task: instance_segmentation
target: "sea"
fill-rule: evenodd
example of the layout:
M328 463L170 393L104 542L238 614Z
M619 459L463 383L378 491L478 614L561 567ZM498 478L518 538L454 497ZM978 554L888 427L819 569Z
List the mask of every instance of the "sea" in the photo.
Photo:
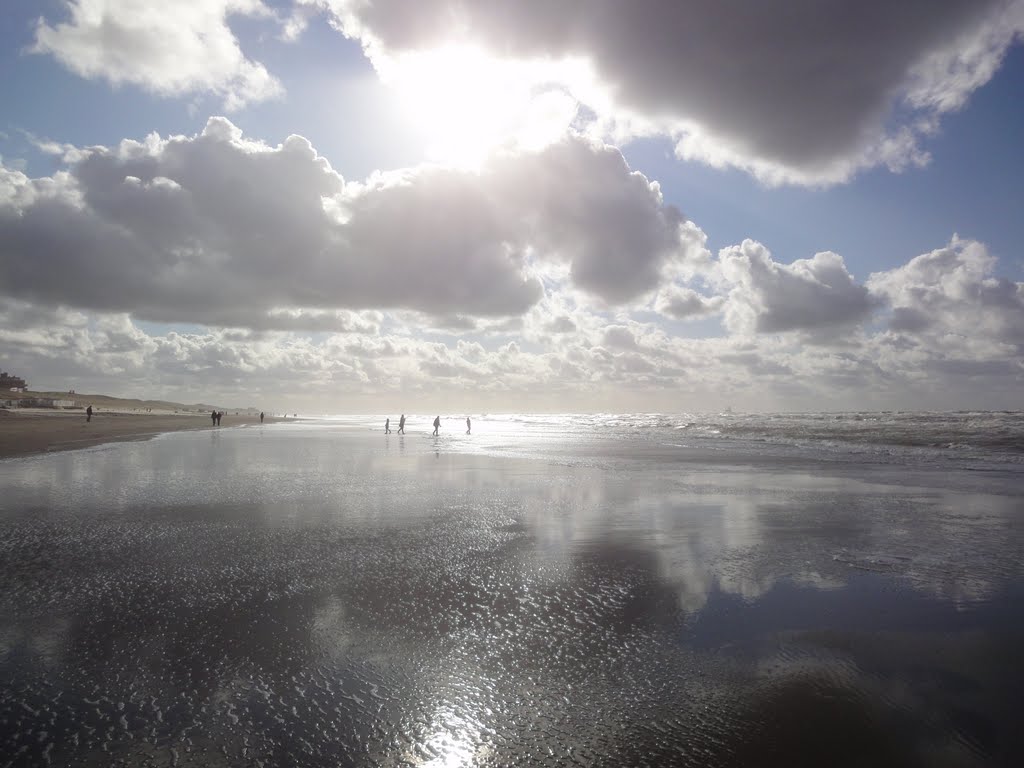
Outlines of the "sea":
M713 413L549 414L470 414L472 441L459 441L460 451L543 456L559 455L568 461L581 460L602 445L660 449L680 460L714 453L734 458L770 460L788 458L842 462L1010 471L1024 463L1024 411L736 413L730 411ZM385 419L391 418L392 434L397 428L398 417L389 415L328 415L302 418L306 423L383 431ZM439 437L451 441L466 434L465 415L444 415ZM433 415L407 415L407 433L432 433Z
M1017 766L1024 749L1024 412L882 412L725 414L440 414L406 415L406 435L397 434L398 415L292 415L273 423L167 433L154 438L0 461L0 766L864 766Z

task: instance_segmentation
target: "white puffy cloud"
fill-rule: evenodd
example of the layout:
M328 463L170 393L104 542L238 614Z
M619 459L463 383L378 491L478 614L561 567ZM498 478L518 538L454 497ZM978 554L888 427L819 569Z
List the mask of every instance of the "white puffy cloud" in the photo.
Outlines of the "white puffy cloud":
M483 332L454 340L425 336L419 328L398 329L388 312L371 319L380 323L374 333L359 330L310 336L278 331L213 330L198 332L144 330L125 315L85 313L67 309L41 310L22 300L1 300L0 339L5 369L24 375L36 386L172 399L180 402L261 403L270 408L307 411L385 409L408 401L423 409L484 411L538 409L677 412L735 405L739 409L937 407L1012 407L1024 382L1020 352L979 332L945 339L938 345L891 331L856 333L844 344L809 346L798 333L692 339L669 335L655 323L620 318L610 324L604 316L577 309L572 314L575 331L544 335L544 312L531 309L523 335L501 339Z
M875 304L867 289L856 282L847 270L841 256L831 252L819 252L810 259L799 259L788 265L774 261L769 251L760 243L746 239L742 244L722 249L719 255L721 274L725 282L732 286L725 307L725 321L730 330L738 333L800 331L834 334L845 331L866 318Z
M53 24L41 18L38 22L32 51L52 55L66 67L82 77L105 79L114 85L133 84L163 96L175 96L211 92L223 98L225 110L231 110L279 95L282 91L280 83L261 64L246 57L228 23L230 16L266 16L271 13L260 0L159 0L65 0L68 19Z
M225 118L213 118L199 136L126 141L115 147L60 148L68 168L39 179L0 165L0 341L5 367L56 389L87 387L124 394L150 393L186 402L277 402L282 390L297 393L289 408L374 408L409 397L431 409L457 402L460 409L677 410L711 407L915 407L1010 406L1024 384L1024 286L995 276L996 260L981 243L960 240L858 283L837 254L826 252L788 264L776 262L762 244L747 240L710 259L702 231L663 201L657 184L630 170L616 149L575 136L538 151L497 154L477 171L424 166L347 182L300 136L273 147L246 138ZM674 336L652 319L650 308L677 319L722 311L727 337L693 339ZM148 329L139 320L210 325L212 330L190 333ZM699 293L686 284L699 277Z
M992 276L997 260L982 243L954 236L947 246L916 257L902 267L871 274L866 285L875 293L884 298L892 308L888 327L896 333L942 341L946 345L951 343L950 337L990 340L995 343L1004 343L1016 348L1018 355L1024 348L1024 283Z
M195 137L150 138L78 151L68 170L35 179L0 165L0 292L53 305L63 304L105 312L128 312L141 319L264 329L346 330L353 321L338 310L394 308L416 310L474 327L467 317L520 315L543 295L540 277L552 265L563 268L570 284L601 302L628 302L656 289L666 273L676 274L693 256L694 229L675 208L664 204L658 185L631 171L618 151L594 141L571 136L538 152L500 153L478 172L426 166L373 176L364 183L347 183L305 139L293 135L277 148L247 139L225 118L211 118L203 132Z
M1018 0L908 0L896 4L883 0L800 0L784 6L740 0L645 0L626 4L617 0L566 0L556 3L510 0L483 3L465 0L304 0L303 6L326 8L346 35L359 38L380 71L387 72L406 54L450 46L477 46L508 60L552 62L551 77L560 77L553 65L582 60L590 69L597 85L581 77L567 85L599 118L612 135L659 132L677 137L680 156L743 168L770 182L824 183L844 180L861 167L883 164L895 169L928 161L919 141L939 115L961 106L968 95L992 76L1007 49L1024 29L1024 3Z

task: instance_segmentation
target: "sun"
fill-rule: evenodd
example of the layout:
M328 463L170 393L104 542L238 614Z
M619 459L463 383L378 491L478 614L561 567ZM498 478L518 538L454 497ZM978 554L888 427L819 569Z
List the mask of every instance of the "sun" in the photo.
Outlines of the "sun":
M424 144L425 160L462 168L479 168L491 153L502 147L537 149L555 141L568 130L576 115L577 103L564 83L560 65L555 63L498 60L476 47L450 46L444 48L408 53L395 57L379 68L382 81L392 89L401 109Z

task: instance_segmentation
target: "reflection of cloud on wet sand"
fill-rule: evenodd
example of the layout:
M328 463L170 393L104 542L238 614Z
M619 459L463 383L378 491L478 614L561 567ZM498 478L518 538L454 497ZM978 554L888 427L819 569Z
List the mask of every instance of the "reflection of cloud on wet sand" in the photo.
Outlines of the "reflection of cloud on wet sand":
M61 648L40 678L66 686L51 736L66 745L82 724L82 751L149 738L168 750L228 748L231 763L257 756L279 764L346 764L365 754L378 764L507 763L554 748L557 759L626 764L680 761L675 747L684 743L711 765L725 743L752 755L773 745L800 755L800 716L854 749L904 722L923 746L880 746L874 755L940 754L945 742L921 723L940 722L939 731L970 731L951 719L962 709L1012 733L987 697L1016 685L1020 663L989 639L940 641L933 634L891 629L908 611L944 627L956 618L946 595L993 595L1020 576L1017 545L998 524L1011 518L1012 504L997 497L938 494L799 473L610 471L507 460L433 458L397 467L332 448L315 462L283 457L263 487L255 474L226 477L208 507L174 495L186 472L166 477L150 468L123 486L127 501L106 510L55 500L50 520L11 519L6 564L11 579L1 607L40 606L58 622L7 621L5 647ZM938 716L928 708L934 685L964 694L940 699ZM885 556L898 565L873 573L857 566ZM0 661L27 679L38 672L11 660L10 649ZM32 739L46 718L22 711ZM896 585L905 591L888 603L874 591ZM974 576L987 582L973 594L962 591Z
M530 498L524 511L531 531L545 553L564 557L589 548L600 538L649 549L656 557L658 576L678 592L680 608L689 612L701 610L711 592L720 591L750 600L758 598L781 580L818 589L838 589L853 575L870 571L906 580L916 588L965 608L990 598L1009 583L1024 576L1024 552L1016 538L1000 534L1015 521L1019 503L1007 496L929 490L837 477L738 471L673 476L584 474L541 489Z
M1024 666L1007 660L1016 655L1014 639L976 631L950 632L843 632L820 630L781 634L775 640L775 650L756 659L755 680L744 703L751 725L737 749L765 760L805 759L817 749L824 764L879 764L978 766L1001 763L997 756L1011 745L992 740L994 733L1013 734L1013 716L1000 700L1024 683Z

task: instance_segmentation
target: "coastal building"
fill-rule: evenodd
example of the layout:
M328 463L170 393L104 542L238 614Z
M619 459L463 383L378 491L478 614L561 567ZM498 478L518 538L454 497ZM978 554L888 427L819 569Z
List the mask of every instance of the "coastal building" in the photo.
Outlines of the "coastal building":
M27 388L27 385L24 379L11 375L6 372L0 372L0 390L8 390L21 391Z
M24 398L19 401L19 405L22 407L47 408L72 408L77 404L72 400L49 398Z

